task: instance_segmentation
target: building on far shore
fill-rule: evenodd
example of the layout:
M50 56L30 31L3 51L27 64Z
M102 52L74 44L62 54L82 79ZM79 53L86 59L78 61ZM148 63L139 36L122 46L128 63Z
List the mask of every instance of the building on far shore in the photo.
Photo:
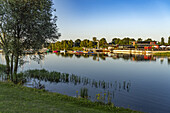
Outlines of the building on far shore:
M146 47L147 45L147 47L151 46L155 46L156 45L156 41L133 41L133 46L137 45L141 47Z

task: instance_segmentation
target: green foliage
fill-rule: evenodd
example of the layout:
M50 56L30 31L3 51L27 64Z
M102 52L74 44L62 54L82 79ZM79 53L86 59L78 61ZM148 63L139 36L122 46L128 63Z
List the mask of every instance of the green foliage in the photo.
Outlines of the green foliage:
M168 38L168 45L170 45L170 35Z
M82 51L84 49L81 47L74 47L71 49L75 51L78 50Z
M170 56L170 52L166 52L162 53L160 52L154 53L155 56Z
M95 37L93 37L93 42L96 42L97 40L97 38Z
M75 47L80 47L81 40L80 39L76 39L78 40L75 40Z
M153 39L149 38L144 41L153 41L151 40Z
M91 41L89 41L88 46L89 48L93 48L93 42Z
M96 48L98 43L97 41L98 41L96 37L93 37L93 40L91 41L87 39L82 40L82 41L79 39L75 40L75 42L74 42L71 40L64 40L60 42L61 41L58 41L54 44L50 44L49 48L53 50L60 50L66 48L64 49L71 50L82 50L82 49L78 47L94 48ZM112 44L117 45L115 44L122 45L132 45L133 41L137 41L133 38L131 38L127 37L122 39L118 38L113 38L111 44L114 45ZM107 48L109 45L106 40L105 38L101 38L99 41L99 44L101 48ZM150 38L147 39L143 41L154 41ZM138 38L137 42L138 41L142 41L142 38ZM161 42L156 43L159 45L161 45ZM169 45L166 43L164 43L164 45ZM170 36L169 38L169 44L170 42Z
M162 36L161 41L161 45L164 45L165 44L164 39Z
M73 48L74 42L71 40L64 40L60 41L62 42L58 41L55 43L51 43L48 48L54 51L57 50L71 50Z
M99 44L101 48L106 48L107 46L107 42L105 38L101 38L103 39L100 39Z
M89 40L85 39L86 40L81 41L80 46L81 47L88 47L89 45Z
M81 88L80 96L83 98L89 99L88 98L88 89L86 88Z
M142 41L142 38L138 38L137 42L138 41Z
M2 64L0 64L0 72L5 72L6 70L6 66Z
M50 40L53 40L58 39L59 35L56 23L57 17L52 14L54 10L51 5L53 5L52 0L1 0L0 3L0 44L3 48L3 52L4 52L6 58L7 72L12 74L14 69L14 74L16 75L18 67L19 59L23 54L25 49L32 49L36 51L37 51L42 48L45 43Z
M131 38L127 38L129 37L121 39L117 38L113 38L112 41L113 44L126 45L131 45L134 40L135 42L135 39Z

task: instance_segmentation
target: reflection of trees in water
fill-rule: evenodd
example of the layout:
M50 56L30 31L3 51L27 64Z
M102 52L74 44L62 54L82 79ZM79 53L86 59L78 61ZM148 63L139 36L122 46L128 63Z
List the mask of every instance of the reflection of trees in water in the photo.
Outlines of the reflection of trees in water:
M38 88L40 89L45 88L44 82L42 85L41 82L41 81L53 83L64 83L70 85L79 86L81 87L80 92L76 91L77 94L76 94L78 97L78 92L79 92L79 94L82 98L86 98L91 99L91 95L90 97L89 94L89 89L87 88L103 89L104 92L100 92L100 97L95 97L96 94L93 93L93 97L92 99L96 99L96 101L101 101L105 103L106 102L111 102L112 98L113 100L116 92L116 91L121 92L119 91L124 91L129 92L131 87L131 81L121 81L123 82L117 81L107 82L103 80L102 81L100 80L98 81L94 79L86 78L88 77L83 77L72 74L56 72L49 72L45 70L29 70L25 72L24 72L23 76L27 78L28 81L33 80L33 86L34 88Z
M55 53L55 55L60 56L60 53Z
M96 61L97 60L97 56L93 56L93 60Z
M168 56L168 65L170 65L170 58Z
M163 64L164 59L160 59L161 64Z
M121 57L125 60L129 60L131 56L127 54L125 54Z
M92 54L77 53L76 54L63 53L65 54L61 53L56 54L58 55L61 54L61 56L66 57L71 56L69 57L73 57L75 55L75 57L79 58L81 57L86 58L93 57L94 62L95 61L106 60L107 57L112 57L114 59L119 59L121 58L128 61L128 60L135 61L156 61L156 57L152 55L142 55L128 54L111 54L110 56L107 54L100 53Z
M102 60L106 60L106 56L103 54L99 54L100 59Z
M29 58L34 61L38 62L39 65L41 61L45 59L45 55L43 54L39 54L37 55L30 55Z
M87 54L83 54L84 59L85 58L89 58L89 55Z
M81 56L81 54L75 54L75 57L80 58Z
M47 54L22 54L24 55L20 56L18 60L19 60L18 64L20 68L21 66L22 71L23 70L26 63L29 63L30 65L31 61L34 61L41 65L41 68L44 62L45 58L45 55Z

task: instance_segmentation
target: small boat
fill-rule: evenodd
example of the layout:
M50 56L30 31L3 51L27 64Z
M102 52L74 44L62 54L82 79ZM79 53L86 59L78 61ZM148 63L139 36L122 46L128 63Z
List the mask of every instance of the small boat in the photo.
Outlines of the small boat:
M57 53L61 51L55 50L57 51L53 51L53 53Z
M64 50L61 50L60 53L66 53L68 51Z
M83 51L76 51L76 53L83 53Z
M88 53L88 51L83 51L83 53Z

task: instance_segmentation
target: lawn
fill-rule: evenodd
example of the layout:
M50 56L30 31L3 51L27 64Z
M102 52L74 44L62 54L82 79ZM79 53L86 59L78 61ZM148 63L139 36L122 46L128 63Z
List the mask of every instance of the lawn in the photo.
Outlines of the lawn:
M95 103L85 99L79 98L75 98L64 95L59 94L57 93L53 93L42 90L25 87L20 85L16 85L12 83L6 82L0 82L0 112L15 112L19 113L20 112L24 113L28 112L28 113L32 112L35 113L39 112L44 113L89 113L114 113L118 112L127 113L131 113L136 112L128 109L113 107L113 105L102 105L98 103Z

